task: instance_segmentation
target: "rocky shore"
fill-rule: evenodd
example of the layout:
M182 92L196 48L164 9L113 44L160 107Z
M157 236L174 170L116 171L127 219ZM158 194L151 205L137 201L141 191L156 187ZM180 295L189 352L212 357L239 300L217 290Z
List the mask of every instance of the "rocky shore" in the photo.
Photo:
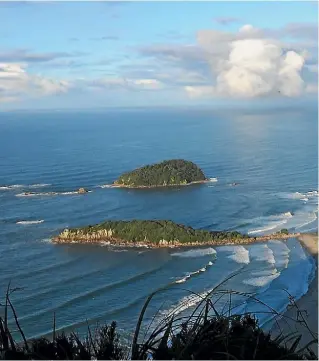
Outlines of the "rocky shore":
M133 186L122 184L114 183L109 187L114 188L121 188L138 189L142 189L161 188L173 187L188 186L198 184L203 184L208 183L211 181L209 180L203 180L199 181L195 181L188 183L173 184L163 185L145 186Z
M191 247L206 246L237 245L244 245L262 242L266 242L273 239L281 239L283 240L291 238L296 238L300 236L300 233L292 233L286 234L278 233L257 237L252 237L233 239L222 239L203 242L187 242L183 243L176 240L168 240L162 239L157 244L145 238L143 242L138 242L123 240L115 237L112 228L108 230L104 229L89 233L86 233L80 230L70 230L66 229L57 236L52 238L52 242L59 244L68 244L72 243L89 244L95 244L102 243L116 246L129 247L163 248Z

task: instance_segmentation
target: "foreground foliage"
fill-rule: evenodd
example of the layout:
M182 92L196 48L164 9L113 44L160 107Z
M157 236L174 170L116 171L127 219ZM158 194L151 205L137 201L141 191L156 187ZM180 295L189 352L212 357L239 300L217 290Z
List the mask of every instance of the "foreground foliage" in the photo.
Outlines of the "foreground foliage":
M183 185L195 182L205 181L206 177L200 168L190 161L186 161L181 159L174 159L151 165L147 165L129 172L122 174L114 184L118 185L134 187L147 187L160 186Z
M301 336L295 335L280 335L274 339L260 328L255 317L248 314L238 315L232 315L228 313L219 314L215 309L211 298L206 296L189 317L179 317L174 312L163 319L141 340L141 327L144 315L149 303L156 292L149 296L142 310L137 323L132 343L127 347L121 340L116 330L116 323L112 322L110 326L106 325L98 328L93 332L88 328L87 338L81 339L73 332L68 335L63 333L59 335L55 333L55 326L53 326L52 338L42 338L31 340L26 340L13 306L10 300L8 290L4 307L4 316L0 318L0 359L7 360L11 359L56 360L86 360L95 359L99 360L148 359L176 360L181 359L195 359L228 360L232 359L251 360L289 360L318 359L314 353L309 347L311 343L318 345L318 341L315 336L312 342L301 349L298 346ZM8 327L8 310L11 309L23 342L17 343ZM232 291L228 291L225 295L230 295Z

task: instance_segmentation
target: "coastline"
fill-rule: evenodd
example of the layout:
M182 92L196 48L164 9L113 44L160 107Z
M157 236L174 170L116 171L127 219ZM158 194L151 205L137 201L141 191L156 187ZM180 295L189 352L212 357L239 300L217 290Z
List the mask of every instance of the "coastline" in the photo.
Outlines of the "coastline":
M64 237L63 233L51 239L53 243L62 244L102 244L120 247L131 248L151 248L155 249L160 248L174 248L197 247L213 246L236 245L244 245L253 244L261 242L266 242L273 239L284 240L291 238L297 238L301 236L301 233L279 234L273 234L257 237L241 238L236 240L232 239L226 239L214 240L207 242L191 242L183 243L176 241L170 241L162 240L157 244L150 242L134 242L108 237L104 234L82 235L77 239L75 239L70 236Z
M211 182L209 179L205 179L207 180L195 181L189 183L181 184L159 185L149 186L133 186L121 184L116 184L114 183L110 185L110 188L120 188L139 189L145 189L162 188L173 187L188 186L198 184L203 184Z
M272 336L276 336L280 333L288 334L290 332L296 332L302 336L299 347L303 347L315 337L318 339L318 233L310 234L301 234L297 237L303 247L309 255L309 256L314 258L316 268L314 277L310 283L308 290L301 298L294 302L297 307L289 307L283 314L284 319L280 319L276 325L275 323L271 329ZM294 322L295 319L302 320L298 309L301 311L309 329L309 330L301 323ZM310 346L310 348L318 357L318 342Z

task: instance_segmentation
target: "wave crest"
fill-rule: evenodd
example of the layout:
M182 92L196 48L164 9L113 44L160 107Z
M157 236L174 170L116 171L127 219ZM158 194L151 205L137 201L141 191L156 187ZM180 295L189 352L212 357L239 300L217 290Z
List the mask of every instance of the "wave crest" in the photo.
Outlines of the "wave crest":
M214 248L210 247L211 248L199 249L193 249L185 251L172 253L171 256L173 257L190 258L201 257L209 255L216 255L217 252L216 251Z
M238 246L222 246L218 248L218 251L232 252L232 254L227 257L227 258L231 259L237 263L248 264L250 263L249 250L248 250L244 247L240 245Z
M44 222L44 220L36 220L28 221L24 220L22 221L17 221L16 224L24 225L39 224Z

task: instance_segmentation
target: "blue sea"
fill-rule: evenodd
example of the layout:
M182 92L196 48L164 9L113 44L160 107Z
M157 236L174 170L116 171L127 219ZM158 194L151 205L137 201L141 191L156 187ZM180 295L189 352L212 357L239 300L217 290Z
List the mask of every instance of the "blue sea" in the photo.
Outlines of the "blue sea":
M275 239L266 243L245 246L209 247L194 249L123 249L104 245L53 245L49 239L65 228L92 224L108 219L168 219L197 228L213 230L236 230L254 235L271 233L283 228L304 233L316 230L318 213L317 109L270 109L240 110L231 108L215 110L204 109L142 109L98 111L22 112L0 113L0 291L3 299L9 280L18 289L12 295L12 300L27 337L46 335L52 331L52 320L55 312L57 329L84 329L89 324L117 321L119 327L129 334L134 328L140 311L148 295L160 287L169 287L154 297L146 315L146 322L159 310L158 315L163 317L179 307L178 312L191 312L200 299L226 278L232 276L221 288L251 293L277 311L283 311L289 302L287 292L298 299L305 293L314 274L315 264L296 239L290 239L286 242ZM148 190L116 189L108 187L121 173L148 164L174 158L188 159L196 163L212 181L205 185ZM269 319L265 306L239 296L232 301L240 312L255 311L263 324ZM56 192L60 194L23 197L23 192ZM71 192L82 186L92 191L82 196ZM223 308L226 302L218 303Z

